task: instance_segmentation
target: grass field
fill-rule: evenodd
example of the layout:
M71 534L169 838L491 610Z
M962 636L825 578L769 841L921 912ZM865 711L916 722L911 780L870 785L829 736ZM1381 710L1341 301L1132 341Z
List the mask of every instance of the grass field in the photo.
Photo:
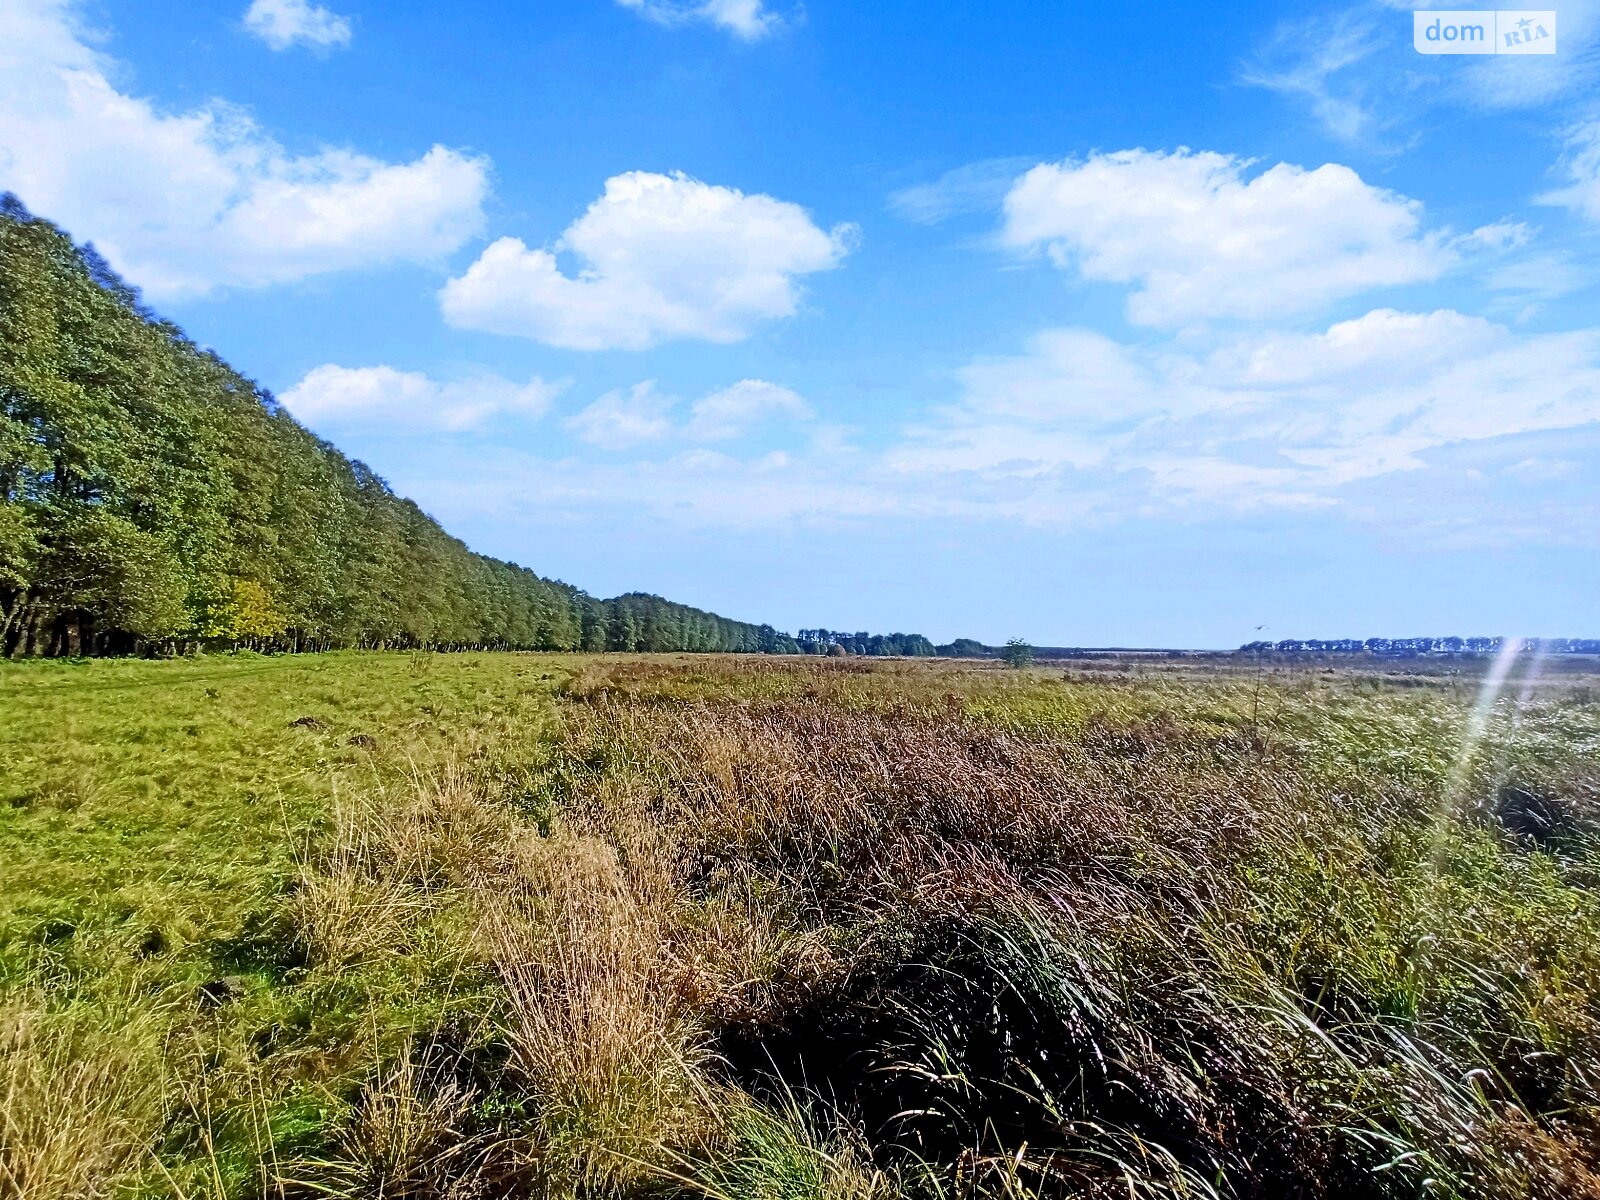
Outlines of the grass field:
M6 665L0 679L0 1193L30 1200L124 1196L559 1197L681 1195L726 1200L1073 1196L1580 1197L1600 1191L1600 677L1523 662L1508 674L1153 662L1006 669L991 663L686 657L340 654Z

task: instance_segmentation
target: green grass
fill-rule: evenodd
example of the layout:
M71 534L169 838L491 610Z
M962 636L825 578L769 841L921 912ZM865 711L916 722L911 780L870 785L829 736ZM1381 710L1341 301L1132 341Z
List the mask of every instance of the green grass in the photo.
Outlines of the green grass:
M913 662L352 653L298 657L6 664L0 672L0 1192L31 1200L150 1195L619 1196L779 1197L1176 1195L1579 1196L1600 1194L1600 708L1590 676L1519 678L1474 722L1480 679L1431 673L1211 669L1160 661L1104 670Z
M456 983L419 987L418 960L373 962L348 971L306 971L303 931L294 928L292 885L325 840L339 804L408 793L416 780L464 762L485 769L505 758L519 760L551 732L553 692L568 672L543 656L350 655L17 664L0 671L0 801L0 982L12 1013L77 1051L88 1072L121 1072L149 1086L112 1104L129 1111L136 1151L107 1177L129 1176L150 1190L237 1194L260 1188L263 1159L320 1140L371 1060L381 1061L415 1028L438 1023Z
M10 664L0 677L0 858L8 867L0 908L7 978L15 978L31 946L59 943L72 930L79 940L110 941L123 950L142 946L203 970L272 905L312 832L327 820L333 797L395 786L409 774L461 756L500 750L541 736L551 717L551 695L567 670L545 656L349 654L319 656L214 658L167 662L120 660Z

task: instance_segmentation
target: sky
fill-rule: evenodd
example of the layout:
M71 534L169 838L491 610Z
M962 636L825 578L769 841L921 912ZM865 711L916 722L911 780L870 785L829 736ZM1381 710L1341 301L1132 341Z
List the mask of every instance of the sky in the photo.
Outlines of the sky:
M1559 7L1555 56L1421 56L1412 47L1413 10L1386 3L1066 5L813 0L489 0L451 5L394 0L0 0L0 186L102 253L156 308L475 548L607 596L636 589L786 629L815 626L1065 645L1233 646L1256 638L1600 634L1600 0Z

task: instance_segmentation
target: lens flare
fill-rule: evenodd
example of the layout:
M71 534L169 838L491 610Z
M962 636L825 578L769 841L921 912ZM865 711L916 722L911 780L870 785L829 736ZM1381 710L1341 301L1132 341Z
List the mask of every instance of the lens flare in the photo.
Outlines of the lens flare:
M1511 716L1514 727L1520 713L1531 698L1542 654L1538 639L1505 638L1480 685L1477 698L1466 722L1452 768L1443 788L1433 834L1434 871L1442 870L1448 831L1466 807L1470 797L1473 767L1500 700L1526 651L1532 650L1524 665L1520 687L1515 697ZM1497 765L1497 775L1504 770Z

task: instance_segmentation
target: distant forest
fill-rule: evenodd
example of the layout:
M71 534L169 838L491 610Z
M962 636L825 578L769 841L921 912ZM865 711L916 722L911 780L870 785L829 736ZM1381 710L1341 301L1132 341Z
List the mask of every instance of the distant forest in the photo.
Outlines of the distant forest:
M267 393L148 310L97 254L7 196L0 200L0 651L9 656L117 654L234 646L288 650L364 647L494 648L798 653L797 642L770 626L744 623L640 593L603 601L523 567L473 553L368 468L306 430Z
M846 654L866 656L934 656L940 652L929 639L919 634L899 634L876 635L865 632L849 633L818 628L800 630L795 638L802 653L823 654L833 652L835 645Z

